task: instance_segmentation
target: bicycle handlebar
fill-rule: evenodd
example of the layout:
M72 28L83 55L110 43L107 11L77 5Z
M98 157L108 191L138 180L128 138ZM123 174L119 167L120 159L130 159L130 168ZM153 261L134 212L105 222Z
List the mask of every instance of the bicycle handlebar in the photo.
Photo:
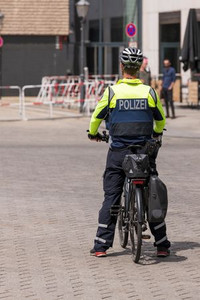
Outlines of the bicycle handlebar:
M144 147L148 148L147 149L153 146L155 147L153 148L160 148L162 144L162 140L160 135L160 138L156 139L154 138L151 140L146 142L145 145L137 144L135 144L127 146L127 149L140 149ZM95 135L94 138L95 139L100 140L104 142L108 143L109 139L109 135L107 134L105 130L101 133L103 134L97 133L96 137ZM89 130L86 131L89 132Z
M99 132L95 135L94 136L89 133L88 134L88 138L92 140L101 141L108 143L109 139L109 135L105 132L107 131L103 131L101 135ZM89 130L86 131L89 132Z
M109 135L105 132L107 131L103 131L102 134L98 133L98 137L101 141L105 141L107 144L109 140Z

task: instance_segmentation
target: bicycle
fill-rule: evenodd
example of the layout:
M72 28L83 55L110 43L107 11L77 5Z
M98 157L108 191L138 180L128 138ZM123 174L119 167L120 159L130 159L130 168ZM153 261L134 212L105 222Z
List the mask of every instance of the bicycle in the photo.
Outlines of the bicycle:
M150 176L156 170L151 170L149 158L152 154L160 148L162 139L158 140L153 139L146 142L145 145L134 144L127 147L131 153L126 155L123 162L122 167L126 175L123 192L120 205L113 205L110 211L111 215L118 217L118 227L120 244L122 248L126 248L130 234L130 240L133 262L138 263L141 255L142 241L144 239L150 239L150 235L144 233L147 229L148 210L149 186ZM103 141L108 142L109 137L104 130L103 135L99 134L98 137Z
M128 237L130 233L130 238L132 257L134 262L138 263L141 255L142 241L144 239L150 239L150 235L146 234L143 234L147 229L148 202L149 194L149 181L151 173L150 168L149 160L149 156L153 154L154 151L158 151L160 145L160 141L154 140L146 142L145 146L137 145L131 145L126 148L131 150L132 154L126 154L122 167L126 175L124 186L124 191L119 208L118 213L118 224L119 238L121 247L126 248L128 241ZM144 149L143 154L141 154L141 149Z

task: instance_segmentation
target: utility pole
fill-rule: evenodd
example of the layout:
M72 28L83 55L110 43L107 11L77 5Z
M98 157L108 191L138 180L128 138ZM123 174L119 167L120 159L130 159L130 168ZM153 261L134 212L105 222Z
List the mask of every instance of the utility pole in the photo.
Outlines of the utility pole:
M81 36L81 40L80 59L80 79L81 83L80 98L80 114L81 112L82 114L85 101L85 89L84 80L85 82L84 73L84 46L85 42L84 37L84 24L88 11L90 3L88 1L84 0L79 0L76 4L77 13L80 18L80 23L81 27L80 28Z

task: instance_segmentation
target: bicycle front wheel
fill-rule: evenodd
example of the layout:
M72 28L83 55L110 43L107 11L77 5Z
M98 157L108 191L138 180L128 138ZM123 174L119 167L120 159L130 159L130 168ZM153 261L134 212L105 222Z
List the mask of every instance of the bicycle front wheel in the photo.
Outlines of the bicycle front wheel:
M120 244L122 248L126 248L128 241L128 234L129 234L127 218L128 216L126 210L125 200L125 196L122 196L121 199L121 206L120 211L118 217L118 224L119 238Z
M142 193L141 189L136 187L132 194L130 205L130 234L131 248L133 260L136 264L139 261L141 253L142 239L142 220L143 216L142 197Z

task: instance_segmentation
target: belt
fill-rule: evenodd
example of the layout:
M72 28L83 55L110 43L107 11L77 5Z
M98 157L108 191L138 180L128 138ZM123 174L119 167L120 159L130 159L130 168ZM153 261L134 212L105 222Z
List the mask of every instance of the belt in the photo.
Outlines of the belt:
M121 152L125 150L128 150L127 147L119 148L112 148L110 147L109 149L114 152Z

